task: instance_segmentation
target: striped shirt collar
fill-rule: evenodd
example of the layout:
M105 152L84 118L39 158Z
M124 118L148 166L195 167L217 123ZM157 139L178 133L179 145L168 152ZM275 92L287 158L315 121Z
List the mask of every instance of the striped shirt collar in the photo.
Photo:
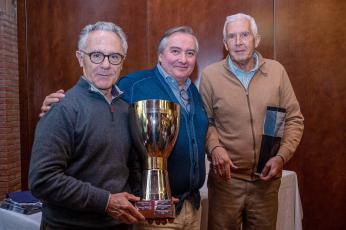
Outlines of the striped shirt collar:
M107 101L106 97L105 96L101 90L99 89L84 76L81 77L89 84L90 88L91 91L94 92L98 93L103 96L106 100ZM123 94L123 90L122 92L116 85L113 85L112 88L111 92L112 96L112 100L122 95Z
M229 55L227 58L227 64L231 71L236 75L238 74L236 73L245 73L256 72L259 67L259 58L257 53L255 52L253 55L254 60L255 58L255 63L256 63L254 68L251 70L247 72L245 72L241 69L235 64L233 62L230 57Z
M177 90L180 91L179 88L178 82L164 70L160 64L158 62L157 67L158 70L165 80L173 90ZM191 85L191 81L188 77L184 83L183 90L187 91L190 85Z

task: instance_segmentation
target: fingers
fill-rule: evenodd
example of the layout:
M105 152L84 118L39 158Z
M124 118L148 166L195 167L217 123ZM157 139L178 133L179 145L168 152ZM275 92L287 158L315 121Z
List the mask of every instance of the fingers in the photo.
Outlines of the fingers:
M61 89L57 91L57 92L49 94L50 95L46 96L41 107L41 114L40 112L39 117L41 117L50 110L52 104L59 102L61 98L65 97L64 91L65 90Z
M231 160L230 163L231 169L238 169L238 168Z
M175 205L176 204L179 202L179 199L175 197L172 196L172 201Z
M267 162L260 176L260 179L267 181L273 180L277 178L281 177L282 173L283 165L283 163L281 159L277 157L273 157Z
M128 200L134 202L136 202L140 200L140 197L138 197L132 194L130 194L126 192L124 192L124 194L127 199Z
M235 169L237 168L233 163L228 155L227 151L224 148L220 147L216 147L213 151L211 155L212 155L212 168L214 173L220 177L226 180L229 180L231 177L231 169Z
M260 178L261 179L265 181L268 181L273 177L272 166L270 161L268 161L263 169L261 173Z
M224 164L223 177L225 180L229 180L231 177L231 171L229 166L225 165Z
M137 219L132 216L124 211L122 210L112 210L111 213L110 213L112 217L124 223L129 224L133 224L137 222Z
M129 215L130 215L136 219L136 221L139 220L145 220L145 218L132 204L127 208Z
M129 202L132 201L137 201L140 199L139 198L131 194L124 192L125 193L111 194L110 199L110 200L107 207L106 212L115 219L116 219L127 224L133 224L145 219L143 215Z
M53 93L45 97L45 101L44 99L43 106L44 106L48 107L54 103L55 103L59 102L61 98L65 97L65 94L57 93Z
M60 90L56 91L56 93L64 94L64 90L62 89L58 89Z

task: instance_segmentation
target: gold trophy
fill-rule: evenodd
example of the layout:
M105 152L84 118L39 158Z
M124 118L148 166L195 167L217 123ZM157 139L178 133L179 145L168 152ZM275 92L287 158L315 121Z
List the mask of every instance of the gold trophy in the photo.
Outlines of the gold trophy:
M167 160L172 151L178 135L180 118L180 108L178 104L169 101L152 99L153 100L145 100L134 103L133 108L133 112L131 115L131 129L136 143L145 162L142 185L143 196L141 201L135 203L135 205L142 214L148 219L166 219L175 218L175 209L171 197L171 193L168 176L167 165Z

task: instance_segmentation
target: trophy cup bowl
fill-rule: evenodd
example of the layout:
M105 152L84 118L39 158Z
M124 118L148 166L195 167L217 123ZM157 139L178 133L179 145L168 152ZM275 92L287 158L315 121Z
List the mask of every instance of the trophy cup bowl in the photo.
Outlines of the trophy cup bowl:
M143 194L141 200L135 204L139 211L148 219L160 219L175 218L175 209L171 199L171 193L168 176L167 165L167 160L172 151L178 135L180 118L180 108L178 104L165 100L151 99L140 101L134 103L131 115L131 131L140 153L145 161L143 176L142 187Z

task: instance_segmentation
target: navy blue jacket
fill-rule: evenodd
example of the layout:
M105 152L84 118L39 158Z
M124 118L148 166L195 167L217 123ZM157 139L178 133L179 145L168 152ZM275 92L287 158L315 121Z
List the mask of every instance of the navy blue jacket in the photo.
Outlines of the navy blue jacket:
M195 85L191 84L188 89L191 101L190 114L183 109L180 110L180 124L178 137L176 143L172 152L168 159L168 172L172 195L180 200L176 207L177 214L180 212L183 201L188 198L193 202L195 207L199 209L200 199L199 189L203 186L205 178L205 140L208 124L207 116L205 111L198 91ZM180 104L170 87L165 81L156 67L154 69L135 72L124 77L118 82L118 86L124 93L122 98L130 104L141 100L152 99L160 99L167 100Z

